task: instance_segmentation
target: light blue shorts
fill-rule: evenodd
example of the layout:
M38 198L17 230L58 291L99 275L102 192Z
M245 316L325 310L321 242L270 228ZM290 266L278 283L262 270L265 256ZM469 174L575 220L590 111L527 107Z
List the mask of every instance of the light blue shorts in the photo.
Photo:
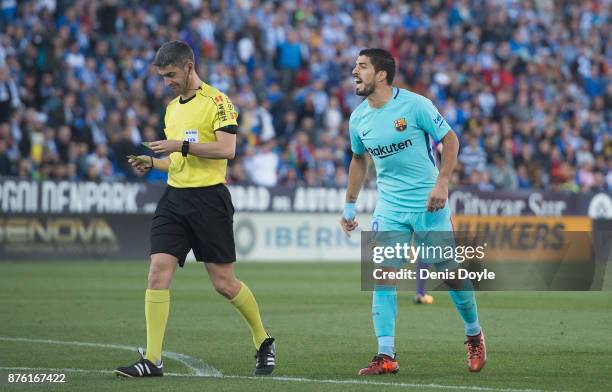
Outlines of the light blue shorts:
M392 246L398 243L405 243L429 247L435 246L444 247L455 245L450 209L447 203L443 209L433 212L407 212L401 213L393 212L377 211L372 219L371 231L379 233L373 236L375 245ZM436 266L436 270L454 269L457 265L454 259L446 259L432 251L430 257L422 257L417 260ZM407 259L395 259L383 262L383 266L393 268L401 268Z
M450 208L447 203L443 209L433 212L407 212L401 213L393 212L377 211L373 217L371 231L391 231L411 233L418 232L452 232L453 228L451 220L451 213Z

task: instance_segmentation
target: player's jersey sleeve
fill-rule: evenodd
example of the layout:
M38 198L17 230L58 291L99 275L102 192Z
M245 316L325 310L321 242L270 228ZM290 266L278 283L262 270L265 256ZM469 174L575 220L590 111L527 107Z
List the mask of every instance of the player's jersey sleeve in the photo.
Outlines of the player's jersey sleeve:
M214 104L212 112L209 114L212 121L212 129L215 130L230 126L237 126L237 119L238 115L230 99L224 94L219 92L218 94L212 97Z
M451 128L450 126L439 112L433 103L428 99L424 99L417 101L416 114L417 125L434 138L436 142L441 140Z
M351 148L354 154L358 155L362 155L365 153L366 149L363 143L358 134L358 130L355 126L355 122L352 115L349 121L349 132L350 136Z

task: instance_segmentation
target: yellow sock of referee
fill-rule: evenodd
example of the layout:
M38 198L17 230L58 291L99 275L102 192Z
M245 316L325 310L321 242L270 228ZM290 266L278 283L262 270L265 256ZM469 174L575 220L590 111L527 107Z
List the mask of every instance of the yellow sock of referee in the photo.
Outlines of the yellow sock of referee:
M161 360L162 345L169 312L170 302L170 295L168 289L162 290L157 290L147 289L145 295L145 311L147 339L147 347L145 357L147 359L155 364Z
M259 349L262 343L268 336L263 326L260 315L259 308L254 296L246 284L241 281L241 287L238 293L230 302L242 316L248 325L251 332L254 344L257 350Z

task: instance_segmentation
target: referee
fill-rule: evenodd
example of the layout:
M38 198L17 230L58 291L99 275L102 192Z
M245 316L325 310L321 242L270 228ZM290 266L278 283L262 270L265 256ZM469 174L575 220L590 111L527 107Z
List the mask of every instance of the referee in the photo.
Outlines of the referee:
M224 184L228 159L232 159L235 154L237 123L237 115L229 98L215 88L202 82L194 69L194 54L190 47L182 41L170 41L160 47L153 61L160 75L177 96L167 106L165 117L165 134L167 139L149 143L154 152L168 156L162 159L141 156L128 162L141 174L154 168L168 172L168 186L158 204L152 223L150 236L151 246L151 260L145 297L145 312L147 335L147 351L139 350L141 357L135 364L115 369L116 375L128 377L163 376L162 344L169 311L170 299L169 287L177 265L183 266L188 252L192 248L198 262L203 262L211 281L217 292L227 298L248 324L257 351L254 375L271 374L275 365L275 340L267 334L262 324L257 303L250 289L234 275L235 247L233 232L233 207L229 191Z

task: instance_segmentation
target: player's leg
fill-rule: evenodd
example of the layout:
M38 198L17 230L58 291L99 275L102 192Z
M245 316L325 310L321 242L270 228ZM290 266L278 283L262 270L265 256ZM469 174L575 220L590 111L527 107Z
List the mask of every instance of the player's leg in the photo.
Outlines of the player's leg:
M396 360L395 349L395 330L397 314L397 293L396 282L388 280L377 281L372 294L372 320L378 344L378 351L369 365L359 371L358 375L374 375L390 373L397 373L399 370L399 366ZM400 224L386 217L379 215L372 218L372 232L401 232L406 229ZM377 235L377 245L379 240L384 244L390 241L394 234L392 233ZM388 265L383 265L383 270L395 270L398 266Z
M467 353L467 361L468 367L471 372L478 372L485 366L487 358L486 346L484 333L480 325L476 301L472 283L467 279L460 280L457 279L445 281L449 288L449 294L464 323L464 329L466 336L465 342ZM450 268L440 265L438 271Z
M484 365L486 361L486 349L484 339L479 321L477 305L472 284L468 279L462 280L451 280L446 282L449 287L449 295L464 324L464 330L467 337L468 363L470 371L479 371ZM450 235L453 231L450 208L447 204L442 210L423 213L417 225L417 236L423 232L427 238L427 245L455 246L454 236ZM453 260L433 263L437 271L452 270L457 268L457 263Z
M464 323L465 334L469 337L478 335L481 331L481 327L479 322L477 305L472 284L469 280L464 279L462 280L450 280L446 282L449 287L449 295ZM436 265L436 269L439 271L448 269L442 265Z
M390 373L397 373L399 370L399 365L396 359L395 348L395 330L397 314L397 294L396 283L392 281L382 281L375 285L372 298L372 319L378 345L377 353L367 367L361 369L358 374L361 375L374 375ZM383 268L385 271L394 269Z
M447 204L443 209L433 212L427 212L419 213L413 224L418 242L430 246L438 246L443 248L447 246L455 246L450 208ZM480 332L477 309L474 292L468 279L462 282L446 282L451 284L449 292L452 301L464 322L465 331L468 336L475 335ZM457 264L452 260L433 260L422 260L434 264L437 271L456 268Z

